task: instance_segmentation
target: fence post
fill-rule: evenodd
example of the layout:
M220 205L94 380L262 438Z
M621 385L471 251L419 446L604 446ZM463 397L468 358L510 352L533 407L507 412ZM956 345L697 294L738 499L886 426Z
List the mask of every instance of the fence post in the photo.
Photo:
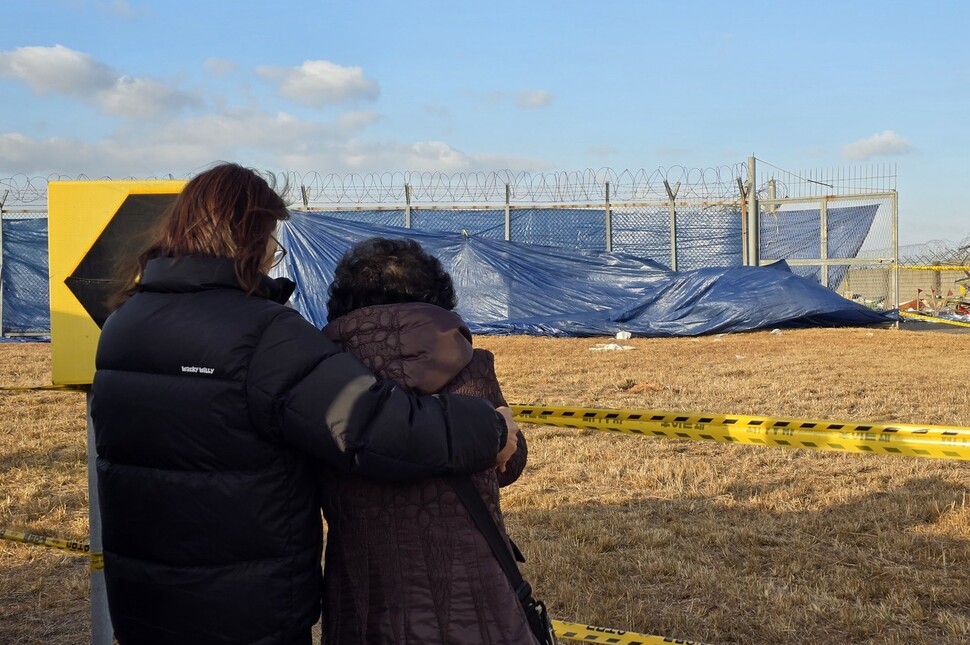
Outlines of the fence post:
M510 215L510 184L506 182L505 185L505 240L510 241L511 220Z
M823 287L829 287L828 280L828 235L827 214L828 198L823 196L820 206L820 257L821 263L820 282Z
M755 266L760 266L760 223L759 219L756 180L756 161L754 156L749 156L748 162L747 218L748 224L748 265Z
M899 300L899 260L898 237L898 196L895 190L893 190L891 216L892 214L892 232L893 264L891 278L892 282L893 308L898 309L900 305ZM894 324L895 329L900 328L898 319Z
M769 213L776 216L779 209L777 202L773 201L777 199L777 186L776 179L773 178L768 180L768 198L772 202L769 208Z
M664 184L669 200L668 205L670 221L670 226L671 270L677 272L677 239L676 216L676 208L675 199L681 185L678 181L672 190L668 182L665 178Z
M405 183L405 199L406 203L405 212L405 228L411 228L411 187L409 183Z
M304 205L304 209L308 211L309 209L309 200L307 187L305 185L301 185L301 192L302 200Z
M749 249L748 234L747 200L746 197L747 193L742 179L738 176L737 182L740 198L740 205L741 217L740 228L741 236L742 266L748 266L748 253Z
M606 249L608 252L612 252L612 224L611 217L610 194L610 183L608 180L605 184L605 217L606 239Z
M0 338L5 332L3 310L3 289L4 265L3 242L3 207L9 194L9 189L4 194L3 198L0 202Z
M94 427L91 415L91 405L92 395L90 389L86 393L87 443L88 463L89 509L89 543L92 554L103 554L102 529L101 525L96 460L96 448ZM91 644L94 645L111 645L113 641L113 629L108 609L103 568L98 570L90 570Z

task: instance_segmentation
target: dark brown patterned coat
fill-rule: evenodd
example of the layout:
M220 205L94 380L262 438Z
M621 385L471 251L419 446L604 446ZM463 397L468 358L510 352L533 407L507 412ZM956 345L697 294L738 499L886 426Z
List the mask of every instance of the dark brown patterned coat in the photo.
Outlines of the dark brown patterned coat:
M454 643L535 644L518 600L489 547L446 479L437 478L410 485L388 485L328 472L321 475L322 504L328 525L323 604L324 642L330 645L356 643L419 644ZM506 404L494 372L494 358L490 352L472 348L470 333L457 314L423 302L362 308L338 319L325 328L326 335L360 358L372 371L418 393L451 392L485 397L497 406ZM499 503L499 486L510 484L519 477L526 463L526 443L520 434L519 447L503 474L491 469L472 475L475 484L504 535L505 529Z

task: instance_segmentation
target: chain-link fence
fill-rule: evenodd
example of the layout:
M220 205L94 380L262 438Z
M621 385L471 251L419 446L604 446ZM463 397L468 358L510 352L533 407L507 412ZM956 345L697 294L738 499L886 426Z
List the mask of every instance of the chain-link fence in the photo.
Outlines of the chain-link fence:
M49 334L50 326L46 212L22 212L0 212L0 317L2 336L24 336Z
M734 266L742 263L741 212L740 201L730 202L706 203L689 202L620 206L613 208L612 250L654 260L678 271L683 271L715 266Z
M762 264L784 259L795 273L812 279L849 298L879 309L894 309L898 301L897 292L898 276L895 247L896 237L897 197L895 192L878 194L760 200L761 220L760 244Z
M706 169L662 168L650 173L642 170L617 172L610 170L539 174L502 172L449 175L437 173L400 173L366 176L281 175L279 184L287 186L292 200L306 210L337 218L429 231L460 233L529 244L593 251L613 251L647 258L678 270L740 264L741 205L737 181L745 167L741 165Z
M931 279L897 278L897 207L894 169L830 175L790 173L749 157L748 164L700 170L677 167L648 172L587 171L580 173L513 174L508 172L449 175L434 173L345 176L281 173L275 179L293 208L338 218L417 230L467 234L522 243L591 251L612 251L651 260L678 271L786 260L793 271L874 308L893 308L915 289L945 293L963 276L927 271ZM0 264L3 294L2 331L4 335L46 332L50 313L40 325L37 311L48 306L46 222L40 181L0 182L14 198L6 203L30 204L37 212L4 210ZM757 213L757 237L750 236L751 212ZM761 258L752 258L752 238ZM756 182L755 161L763 175Z
M610 203L596 209L593 205L557 205L538 207L511 205L502 210L487 209L473 210L466 207L449 207L368 210L346 209L309 210L320 215L386 226L397 226L425 232L429 231L465 234L532 245L549 246L588 251L611 251L649 259L677 270L688 270L713 266L734 266L741 263L741 214L739 203L704 204L684 203L671 205L625 203L615 204Z
M956 314L962 316L970 315L970 298L968 292L970 285L970 236L959 243L936 240L925 243L900 247L899 254L899 285L900 309L938 314Z
M760 251L762 264L784 259L796 274L813 279L846 297L876 309L894 309L899 303L898 197L895 190L896 172L892 164L861 168L841 168L793 173L759 160Z

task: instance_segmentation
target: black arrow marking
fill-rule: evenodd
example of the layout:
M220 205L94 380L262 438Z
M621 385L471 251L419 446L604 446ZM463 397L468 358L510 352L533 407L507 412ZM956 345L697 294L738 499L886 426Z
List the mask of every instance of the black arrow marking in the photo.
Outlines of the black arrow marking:
M121 285L122 270L127 269L126 263L133 262L135 258L144 248L151 232L163 213L176 200L177 194L134 194L128 196L70 276L65 279L65 283L100 329L111 312L108 306L107 301Z

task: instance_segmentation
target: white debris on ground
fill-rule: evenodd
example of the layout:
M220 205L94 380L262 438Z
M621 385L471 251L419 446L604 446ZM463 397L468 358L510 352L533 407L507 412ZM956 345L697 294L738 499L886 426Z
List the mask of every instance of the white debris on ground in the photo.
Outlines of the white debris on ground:
M590 351L618 351L631 350L635 349L633 346L621 345L614 343L607 343L605 344L599 344L590 348L589 347Z

